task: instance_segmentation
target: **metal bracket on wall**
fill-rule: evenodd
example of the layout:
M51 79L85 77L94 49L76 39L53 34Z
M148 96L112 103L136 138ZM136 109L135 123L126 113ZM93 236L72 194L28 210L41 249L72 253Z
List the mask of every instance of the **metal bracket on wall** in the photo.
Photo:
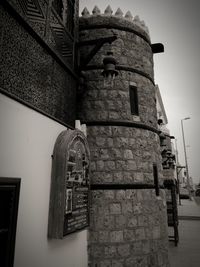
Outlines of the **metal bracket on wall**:
M105 43L109 43L110 44L117 39L117 35L113 35L108 37L96 39L84 41L77 43L78 47L89 45L95 45L89 53L85 58L81 59L80 68L81 71L91 60L100 49Z
M164 51L164 45L161 43L154 43L156 44L151 44L151 47L153 54L158 53L163 53Z

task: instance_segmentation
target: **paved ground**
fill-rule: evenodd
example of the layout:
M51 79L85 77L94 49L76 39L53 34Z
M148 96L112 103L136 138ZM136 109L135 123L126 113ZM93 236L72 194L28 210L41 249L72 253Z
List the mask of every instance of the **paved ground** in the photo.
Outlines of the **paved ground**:
M181 205L178 205L178 213L180 217L183 216L199 216L200 218L200 197L196 197L194 198L193 196L192 201L185 199L181 199Z
M169 251L171 267L200 267L200 203L199 198L196 202L194 198L192 201L188 200L181 200L181 205L178 206L179 216L180 216L179 223L179 242L177 247L175 247L173 242L169 242Z

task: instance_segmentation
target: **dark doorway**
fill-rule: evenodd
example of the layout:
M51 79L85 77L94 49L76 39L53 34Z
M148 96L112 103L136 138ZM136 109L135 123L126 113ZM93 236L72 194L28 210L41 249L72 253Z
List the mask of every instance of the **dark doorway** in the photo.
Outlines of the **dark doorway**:
M0 267L13 267L14 257L15 244L16 228L17 223L18 205L19 201L20 183L21 179L17 178L0 178Z

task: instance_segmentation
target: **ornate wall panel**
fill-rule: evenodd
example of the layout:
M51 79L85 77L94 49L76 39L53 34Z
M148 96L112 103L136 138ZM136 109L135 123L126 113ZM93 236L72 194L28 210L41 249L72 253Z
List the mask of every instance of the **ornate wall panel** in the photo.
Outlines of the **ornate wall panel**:
M90 154L88 144L86 138L82 132L78 130L67 130L62 132L61 132L56 141L54 148L52 160L51 190L50 197L49 214L48 237L51 238L62 238L68 234L79 231L85 228L89 225L89 176Z
M50 16L50 28L48 41L50 45L52 45L55 50L58 51L59 55L61 55L64 60L72 66L73 66L73 43L72 38L69 34L64 27L65 26L61 23L59 18L57 14L55 14L55 12L52 8Z
M29 23L32 28L40 35L40 37L44 38L45 34L45 32L47 17L48 1L44 0L39 0L41 1L35 0L9 0L6 2L10 3L13 8L22 16L25 21Z
M77 36L74 32L78 28L73 26L77 24L77 18L74 17L66 12L65 17L63 12L63 20L59 15L55 9L52 5L52 1L46 0L6 0L17 12L34 30L53 50L55 52L63 59L65 63L73 69L74 59L73 61L74 36ZM67 0L66 3L70 3L71 10L75 9L74 10L74 14L78 15L78 5L75 1Z
M75 78L62 67L31 35L7 12L8 11L0 6L0 48L1 46L0 55L0 92L4 93L40 111L49 116L54 118L62 123L74 126L75 114L75 101L76 83ZM40 20L42 20L42 16L45 12L41 11L37 5L33 6L32 10L36 10L35 12ZM30 5L23 5L24 12L27 12L28 16L32 16L30 11Z

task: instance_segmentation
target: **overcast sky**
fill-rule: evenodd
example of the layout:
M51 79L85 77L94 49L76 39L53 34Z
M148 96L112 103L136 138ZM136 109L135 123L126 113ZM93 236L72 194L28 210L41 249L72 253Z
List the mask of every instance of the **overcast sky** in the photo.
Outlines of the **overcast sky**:
M125 14L129 9L133 16L139 15L140 19L144 20L149 29L152 43L160 42L164 44L165 52L161 54L155 54L154 59L155 83L159 85L168 119L168 126L170 133L176 137L177 141L179 156L179 160L182 165L185 165L181 127L181 119L188 117L192 119L184 121L184 128L188 159L189 173L193 178L194 182L200 182L200 121L199 117L200 113L200 56L199 50L200 46L200 21L199 17L200 11L200 0L109 0L80 0L80 13L86 5L90 13L96 4L99 7L102 13L109 4L115 13L119 6Z

